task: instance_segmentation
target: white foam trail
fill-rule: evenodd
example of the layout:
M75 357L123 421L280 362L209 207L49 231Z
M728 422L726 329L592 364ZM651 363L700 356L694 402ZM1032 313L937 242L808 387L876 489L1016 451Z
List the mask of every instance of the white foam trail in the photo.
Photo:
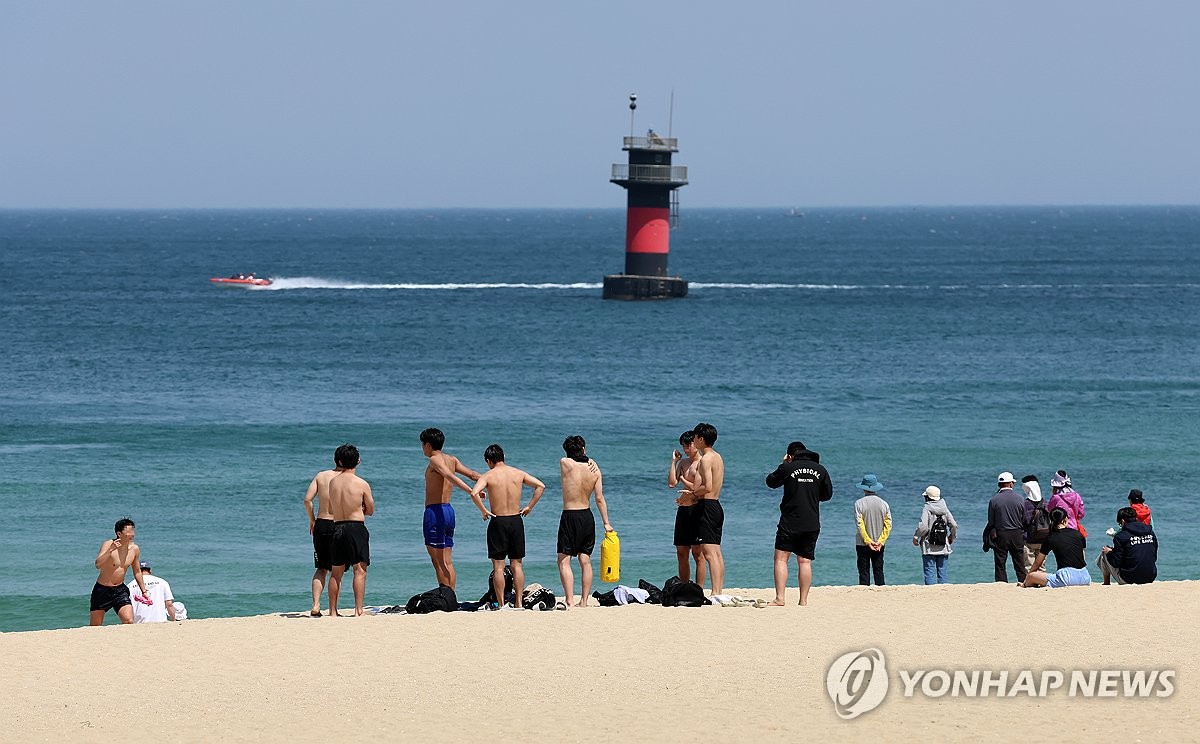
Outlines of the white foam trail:
M694 282L689 285L692 290L744 289L749 290L872 291L880 290L965 291L1080 289L1194 289L1200 285L1188 283L1172 284L1047 284L1033 283L1029 284L931 285L881 284L871 285L847 284L703 282L702 282ZM302 289L347 290L453 291L460 290L515 289L540 290L599 290L603 284L596 282L557 283L553 282L532 283L496 282L405 283L375 283L340 281L315 277L278 277L268 286L252 286L246 288L257 291L272 291Z
M602 288L602 283L514 283L500 282L478 283L368 283L331 280L314 277L273 277L271 285L253 288L257 290L273 291L299 289L356 290L386 290L439 291L489 289L510 289L561 290L584 289L592 290Z

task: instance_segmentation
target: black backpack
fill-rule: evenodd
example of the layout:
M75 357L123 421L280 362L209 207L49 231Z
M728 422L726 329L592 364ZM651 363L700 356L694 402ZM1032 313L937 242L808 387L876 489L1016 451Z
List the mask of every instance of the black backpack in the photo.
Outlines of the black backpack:
M504 569L504 582L505 604L515 604L514 575L510 566L505 565ZM480 598L480 605L486 605L492 603L497 603L493 586L494 570L489 574L488 583L488 588L485 594Z
M663 606L697 607L709 604L703 593L703 587L691 581L682 581L677 575L667 580L661 592L661 602Z
M949 538L949 526L944 514L937 514L928 534L927 539L928 544L934 547L945 547Z
M445 584L436 588L414 596L406 604L405 609L408 614L425 614L438 611L449 612L458 610L459 606L454 590Z
M1034 506L1027 529L1028 537L1028 542L1035 544L1039 544L1049 537L1052 527L1047 510L1039 503Z

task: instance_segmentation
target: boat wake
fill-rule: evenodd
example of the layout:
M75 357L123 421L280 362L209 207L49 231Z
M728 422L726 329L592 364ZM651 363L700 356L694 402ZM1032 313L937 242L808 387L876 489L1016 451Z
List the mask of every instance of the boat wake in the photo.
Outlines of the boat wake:
M690 282L690 290L796 290L819 291L988 291L1070 289L1194 289L1200 286L1188 283L1140 284L1076 284L1070 285L1048 284L984 284L976 285L956 284L952 285L912 284L857 284ZM347 281L314 277L272 277L272 284L268 286L250 286L246 288L255 291L308 290L388 290L411 291L506 290L555 290L560 291L583 290L592 291L601 289L603 285L598 282L459 282L437 283L376 283Z
M505 289L562 290L593 290L602 288L602 283L519 283L497 282L471 283L375 283L340 281L313 277L280 277L272 279L272 285L254 288L261 291L272 291L306 289L337 290L389 290L434 291Z

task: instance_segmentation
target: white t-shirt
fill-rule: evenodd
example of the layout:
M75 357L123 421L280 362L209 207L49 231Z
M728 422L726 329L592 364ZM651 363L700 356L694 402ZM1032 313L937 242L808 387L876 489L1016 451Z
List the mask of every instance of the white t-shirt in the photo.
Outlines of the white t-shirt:
M163 578L150 574L143 574L143 579L149 596L153 601L153 605L148 606L135 600L133 600L134 623L167 622L169 618L166 608L166 602L174 599L169 584ZM132 597L141 594L140 590L135 579L130 581L127 585Z

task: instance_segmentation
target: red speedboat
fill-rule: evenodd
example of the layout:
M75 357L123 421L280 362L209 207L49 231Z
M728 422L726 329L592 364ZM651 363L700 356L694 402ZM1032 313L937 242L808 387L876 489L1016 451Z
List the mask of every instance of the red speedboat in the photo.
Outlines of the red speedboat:
M257 277L253 274L236 274L229 277L218 277L210 278L209 282L220 285L245 286L268 286L272 284L271 279Z

